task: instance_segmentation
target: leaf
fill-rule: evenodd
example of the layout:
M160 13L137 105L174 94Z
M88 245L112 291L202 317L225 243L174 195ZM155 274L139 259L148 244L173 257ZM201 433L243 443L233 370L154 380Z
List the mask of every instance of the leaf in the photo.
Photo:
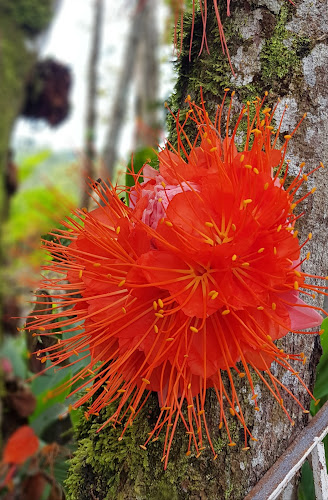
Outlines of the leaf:
M313 473L311 468L309 462L306 460L302 467L301 472L301 478L298 490L298 500L316 500L315 494L313 477Z
M58 403L64 403L71 389L69 386L67 387L61 392L53 396L53 392L67 382L72 378L72 369L66 369L60 370L55 373L51 370L50 370L44 375L39 376L33 380L31 389L37 399L37 405L35 410L30 419L30 423L32 423L45 411Z
M25 379L27 375L27 368L25 360L27 356L27 350L24 335L20 335L17 337L6 337L1 348L0 355L1 358L6 358L10 361L14 371L14 374L18 377Z
M321 327L324 331L320 337L321 344L323 352L317 367L317 372L315 385L314 390L314 395L316 399L320 399L320 403L315 406L313 402L311 404L311 414L313 415L317 413L318 411L328 399L328 317L322 323Z
M42 150L26 157L20 162L18 174L19 176L19 181L22 182L31 175L36 167L41 163L48 159L51 155L51 150Z
M126 169L126 173L125 182L126 186L131 187L135 185L135 177L131 174L132 170L132 164L133 166L133 173L138 174L144 165L144 164L148 164L153 167L156 167L158 161L156 152L152 148L146 147L136 151L131 159L128 164ZM141 175L139 178L139 183L143 182L143 178ZM127 204L129 202L128 197L128 193L126 193Z

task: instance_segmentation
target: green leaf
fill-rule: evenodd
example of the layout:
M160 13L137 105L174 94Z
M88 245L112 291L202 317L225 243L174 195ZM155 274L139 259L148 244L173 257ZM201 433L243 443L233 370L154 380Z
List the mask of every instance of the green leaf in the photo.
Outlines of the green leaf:
M135 180L133 175L131 174L132 170L132 163L133 165L133 170L134 174L138 174L144 165L144 164L148 164L154 168L158 165L158 158L156 152L152 148L146 147L136 151L133 155L127 166L125 182L126 186L131 187L135 185ZM141 175L139 178L139 183L143 182L143 178ZM128 194L126 196L127 203L129 203Z
M9 359L12 365L15 376L25 379L27 375L27 367L26 363L27 353L26 343L24 335L20 335L16 337L5 337L5 338L0 351L0 357Z
M328 317L322 323L321 328L325 331L320 335L320 340L323 352L319 362L317 368L316 380L314 390L314 395L316 399L320 399L320 403L315 406L313 401L311 404L311 414L313 415L317 413L318 411L328 399Z
M299 485L298 494L298 500L316 500L315 493L313 477L313 473L308 461L306 460L302 467L301 472L301 480Z
M41 150L34 154L28 156L23 159L20 163L18 173L19 177L19 181L22 182L31 175L36 167L41 163L48 159L51 155L51 150Z
M31 389L37 399L36 409L30 418L30 423L34 422L38 417L48 409L58 403L64 403L71 389L68 385L61 393L52 396L53 391L59 388L73 377L71 368L60 370L55 373L50 370L44 375L41 375L32 381Z

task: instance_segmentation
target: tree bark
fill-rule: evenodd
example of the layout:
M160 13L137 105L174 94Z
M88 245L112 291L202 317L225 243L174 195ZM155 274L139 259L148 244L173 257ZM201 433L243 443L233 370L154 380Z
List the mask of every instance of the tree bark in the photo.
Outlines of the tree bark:
M273 104L280 96L277 119L287 104L289 107L281 134L291 132L305 111L308 117L291 142L288 156L292 175L297 174L300 162L306 161L306 172L317 166L320 161L327 162L328 152L328 85L326 68L328 63L327 32L327 10L322 0L295 0L295 7L282 0L235 0L231 5L231 18L227 18L222 8L222 19L236 75L232 77L228 62L221 53L220 40L213 10L209 7L207 30L210 53L197 57L202 37L202 24L200 16L196 18L192 58L189 62L189 39L185 38L183 52L178 62L178 83L170 104L173 111L184 107L184 100L188 94L199 103L199 86L203 87L206 105L210 115L220 101L225 86L236 91L235 108L239 109L242 102L249 101L269 90L268 105ZM97 429L111 412L110 408L91 422L81 421L78 433L80 440L79 450L72 462L68 484L70 500L86 500L90 498L130 500L180 499L241 500L272 465L307 422L307 418L292 398L286 396L284 402L295 422L294 428L258 378L254 377L255 390L259 395L259 412L254 412L249 402L249 393L241 380L234 382L245 412L244 416L252 433L258 440L246 454L242 449L241 431L231 416L229 424L232 430L232 438L239 446L228 448L226 436L218 430L218 404L215 395L209 391L206 412L218 457L215 462L207 450L198 458L186 456L185 430L181 425L177 431L168 467L165 473L160 462L162 443L158 441L144 451L139 447L155 421L158 410L156 395L152 396L143 409L138 419L121 442L116 441L122 430L108 427L98 434ZM326 190L328 179L327 171L320 169L309 181L307 187L311 189L315 183L319 190L301 208L307 210L298 227L303 241L311 230L313 237L305 251L311 250L312 258L303 265L306 272L326 275L328 266L326 221L328 212ZM316 366L320 355L319 340L314 335L289 335L278 342L284 350L290 352L305 352L308 362L297 369L308 388L313 389ZM309 408L309 396L296 381L276 367L276 375L298 398L305 407ZM170 138L174 142L175 132L171 122ZM191 24L190 20L183 25L186 34ZM315 304L322 305L322 300L318 297Z

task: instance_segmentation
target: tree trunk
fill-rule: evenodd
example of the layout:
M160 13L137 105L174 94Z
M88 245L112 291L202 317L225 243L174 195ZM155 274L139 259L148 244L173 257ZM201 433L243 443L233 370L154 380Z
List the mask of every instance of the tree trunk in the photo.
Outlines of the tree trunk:
M125 110L127 102L128 93L133 76L137 51L142 35L143 20L146 14L146 9L148 0L145 1L133 12L132 17L130 30L126 44L125 53L123 59L123 64L119 78L116 91L112 110L110 116L110 123L105 141L103 156L104 169L108 178L112 180L115 165L117 158L117 151L122 127L125 115Z
M134 142L134 146L136 150L146 147L152 147L156 148L159 140L158 100L158 74L159 70L158 49L158 31L156 15L159 3L155 0L146 2L144 6L144 12L142 28L142 37L139 44L135 71L136 91L135 105L136 121Z
M309 115L291 142L288 157L291 161L290 172L295 175L302 160L306 162L306 172L328 158L328 114L327 110L328 86L326 67L328 63L327 34L327 10L322 0L296 0L296 7L280 0L235 0L231 5L231 18L227 18L222 7L222 19L236 76L232 77L228 62L221 52L220 40L213 9L209 8L207 30L210 53L197 57L202 37L202 22L200 16L196 18L192 61L189 63L189 41L186 35L183 52L178 62L179 79L170 104L173 111L185 107L184 100L188 94L199 103L199 85L203 87L206 104L210 116L220 101L225 87L236 90L235 107L269 90L268 105L281 98L277 115L278 119L285 105L289 107L282 131L282 135L291 131L305 112ZM239 446L228 448L226 436L218 430L218 403L215 395L209 391L206 412L218 457L215 462L207 450L198 458L186 456L185 430L181 425L177 431L167 470L163 472L163 465L160 461L163 443L159 441L150 445L146 451L139 449L156 418L158 407L156 394L151 397L122 441L118 441L121 430L108 427L97 434L98 426L107 419L106 411L90 422L82 421L78 433L80 447L72 463L68 484L70 500L105 499L139 499L143 500L170 499L241 500L278 458L298 433L307 423L307 417L293 400L286 396L284 402L295 422L294 428L258 378L254 376L254 384L259 397L259 412L254 412L249 402L250 396L241 379L234 383L245 411L245 419L254 437L259 439L248 452L242 451L243 440L235 420L231 417L229 425L232 430L232 438ZM311 230L313 237L305 251L311 250L312 257L303 267L309 273L326 275L328 266L326 219L327 215L327 200L325 187L328 181L327 171L320 169L308 183L311 190L313 181L319 187L314 197L308 198L305 215L298 226L303 241ZM290 334L278 343L288 352L305 352L308 362L299 368L300 375L309 389L313 388L316 365L320 355L319 340L315 336ZM309 408L309 397L295 379L276 368L277 375L294 393L305 407ZM171 140L174 141L175 131L171 123ZM188 32L189 21L184 24L184 33ZM323 303L316 299L319 306Z
M98 80L97 76L99 53L100 52L101 26L103 14L103 0L94 0L93 13L94 17L93 22L91 38L91 47L89 59L88 80L86 125L85 136L85 143L83 179L88 178L94 179L95 173L94 163L96 158L95 144L96 130L96 120L97 112L96 108L97 100L97 84ZM84 182L82 188L81 206L88 208L90 200L85 182Z

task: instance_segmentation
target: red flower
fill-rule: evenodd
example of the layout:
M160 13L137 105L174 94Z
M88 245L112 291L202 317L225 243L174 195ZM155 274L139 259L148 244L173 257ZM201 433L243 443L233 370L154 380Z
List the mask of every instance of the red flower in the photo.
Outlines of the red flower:
M300 173L289 186L284 186L289 166L282 177L287 144L293 134L285 136L285 144L279 149L275 148L280 130L273 133L271 110L258 99L253 121L247 108L240 113L233 134L229 136L229 118L225 128L226 138L222 140L223 132L220 125L223 102L213 125L203 105L198 106L188 98L190 109L183 124L176 118L178 137L177 150L169 144L159 153L159 172L145 165L143 173L144 182L136 184L130 191L130 207L119 199L127 189L109 186L94 188L102 202L98 208L88 213L77 211L78 222L70 218L66 223L67 231L59 231L59 237L72 240L68 248L59 242L44 243L55 260L47 268L63 277L45 280L43 286L51 290L58 309L36 318L33 327L46 335L70 333L71 337L42 352L44 361L50 359L56 365L71 356L92 354L90 364L79 371L69 384L79 381L87 391L72 408L91 400L86 416L94 414L113 401L118 401L117 409L108 421L125 420L124 432L142 406L149 391L157 391L161 408L157 423L144 446L166 428L164 451L166 465L177 422L181 418L189 436L188 456L193 442L197 456L203 447L204 431L215 456L207 425L204 406L207 388L214 387L220 404L219 427L225 426L232 446L226 415L227 411L236 416L245 431L245 449L253 438L247 426L233 381L233 372L244 378L258 410L250 369L254 370L280 404L291 421L282 399L283 385L269 369L274 360L300 380L292 365L294 361L306 363L304 354L287 354L277 347L274 341L293 331L320 325L322 320L317 307L307 305L299 296L322 292L322 287L306 283L307 274L301 272L300 249L312 236L300 245L294 225L297 218L293 211L299 201L294 197L306 177ZM247 122L247 138L244 151L238 153L234 141L242 119ZM185 133L186 122L192 122L197 132L196 140L192 144ZM187 405L187 417L182 411L184 401Z
M24 463L27 459L34 455L37 451L39 446L39 441L32 428L26 425L18 428L10 437L4 448L3 455L3 463L20 465Z

